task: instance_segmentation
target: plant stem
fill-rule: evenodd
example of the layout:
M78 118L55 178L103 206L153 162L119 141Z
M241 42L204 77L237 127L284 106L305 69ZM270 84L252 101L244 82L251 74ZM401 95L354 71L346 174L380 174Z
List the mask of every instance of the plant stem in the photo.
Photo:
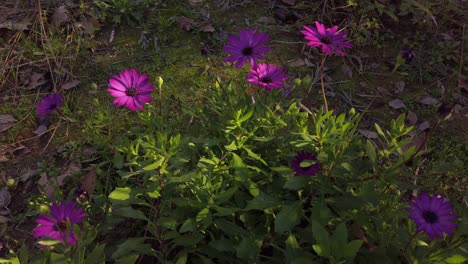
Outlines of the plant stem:
M325 113L329 112L328 111L328 106L325 92L324 83L324 72L323 74L324 68L324 63L326 59L326 55L324 54L323 54L320 68L320 72L321 84L322 93L324 101L325 109Z
M419 232L415 232L410 238L404 248L403 252L406 252L407 249L410 244L410 243L413 239L418 233Z

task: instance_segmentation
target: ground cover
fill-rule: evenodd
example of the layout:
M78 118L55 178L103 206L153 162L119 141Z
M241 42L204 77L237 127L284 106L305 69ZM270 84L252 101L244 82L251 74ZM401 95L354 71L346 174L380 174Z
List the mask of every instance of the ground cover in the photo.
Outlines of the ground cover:
M0 263L264 263L373 263L377 260L392 263L463 263L466 259L466 172L467 43L464 1L302 1L298 0L264 1L197 0L157 1L104 0L100 1L7 1L0 16L1 62L0 97Z

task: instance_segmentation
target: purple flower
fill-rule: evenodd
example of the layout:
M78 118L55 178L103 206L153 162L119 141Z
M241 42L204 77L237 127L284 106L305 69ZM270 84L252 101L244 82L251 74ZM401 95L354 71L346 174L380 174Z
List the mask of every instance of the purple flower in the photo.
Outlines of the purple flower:
M401 54L402 58L404 58L407 63L411 62L411 61L416 55L416 53L410 48L404 48L401 50Z
M58 110L63 104L63 100L62 102L63 97L62 95L55 93L50 95L43 98L41 102L37 104L37 115L45 116L56 110Z
M253 84L258 85L266 89L267 92L269 92L273 89L279 89L283 87L283 81L288 79L287 75L283 73L283 69L278 66L271 64L262 64L264 63L253 66L247 76L247 81Z
M294 160L292 160L291 165L295 172L295 176L315 176L320 169L320 165L316 162L316 157L312 154L308 152L303 151L299 151L296 155Z
M148 78L146 74L142 74L134 69L127 69L117 75L113 76L109 81L110 86L107 90L111 96L116 98L113 103L120 106L125 106L131 110L131 111L135 111L136 109L143 110L143 104L151 101L152 99L150 95L154 90L154 86L150 83Z
M239 36L231 35L228 39L228 44L224 45L223 51L232 54L223 61L228 62L232 62L236 61L236 67L239 68L243 66L247 60L251 65L255 65L256 59L261 60L265 59L262 54L264 54L270 51L271 47L263 46L268 40L269 36L265 33L259 33L250 29L249 29L239 31Z
M38 226L33 229L35 238L41 238L46 237L61 241L65 245L75 245L77 237L72 228L68 231L67 226L71 227L75 224L82 222L86 216L86 213L80 208L75 208L75 203L71 201L69 202L63 201L59 204L53 203L50 208L50 214L42 214L35 220Z
M410 213L410 217L417 226L417 232L424 231L432 240L436 235L443 238L443 233L453 235L453 231L458 226L450 221L456 219L456 215L452 214L453 207L443 197L436 195L430 196L425 192L409 201L410 208L405 209Z
M301 32L309 42L306 44L309 46L321 47L323 53L330 55L332 55L335 50L339 55L344 56L345 54L342 48L351 48L352 46L349 38L344 37L347 33L347 31L343 31L337 32L339 26L334 26L330 28L326 28L325 25L315 21L316 29L311 26L304 26L304 28Z

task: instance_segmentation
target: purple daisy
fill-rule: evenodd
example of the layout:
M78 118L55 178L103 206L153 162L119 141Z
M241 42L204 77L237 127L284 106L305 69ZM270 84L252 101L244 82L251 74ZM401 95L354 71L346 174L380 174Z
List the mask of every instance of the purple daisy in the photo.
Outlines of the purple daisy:
M37 104L37 115L45 116L49 114L54 111L58 110L63 104L63 100L62 102L63 97L62 95L55 93L50 95L43 98L41 102Z
M287 75L283 73L283 69L281 67L271 64L262 64L264 63L253 66L247 76L247 81L253 84L258 85L266 89L267 92L269 92L273 89L279 89L283 87L283 81L288 79Z
M36 223L39 225L33 229L35 238L39 238L46 237L54 239L60 241L65 245L75 245L77 237L73 230L67 230L67 225L72 226L79 223L83 221L87 214L80 208L75 208L75 203L72 201L68 202L63 201L58 204L54 202L50 208L50 214L42 214L36 219Z
M150 83L148 78L146 74L142 74L134 69L127 69L117 75L113 76L109 81L110 86L107 90L111 96L116 98L113 103L120 106L125 106L131 110L131 111L135 111L136 109L143 110L143 103L147 103L153 100L150 95L154 90L154 86Z
M316 29L311 26L304 26L301 32L309 42L306 44L309 46L321 47L323 53L330 55L332 55L335 50L339 55L344 56L345 54L342 48L351 48L352 44L350 43L350 39L345 37L347 31L338 31L338 26L334 26L330 28L326 28L325 25L315 21Z
M320 165L316 162L316 157L312 154L308 152L303 151L299 151L296 155L294 160L292 160L291 165L295 172L295 176L315 176L320 169Z
M443 238L443 233L453 235L453 230L457 228L457 225L450 220L458 219L456 215L452 214L453 208L443 197L436 195L430 196L425 192L409 201L410 208L405 209L410 213L410 217L417 226L417 232L424 231L432 240L436 235Z
M271 47L263 46L269 39L268 34L256 32L251 29L247 29L239 31L239 36L231 35L228 39L228 43L223 47L223 51L232 54L223 61L228 62L232 62L236 61L236 67L239 68L243 66L247 60L251 65L255 65L256 59L261 60L265 59L263 55L264 54L270 51Z

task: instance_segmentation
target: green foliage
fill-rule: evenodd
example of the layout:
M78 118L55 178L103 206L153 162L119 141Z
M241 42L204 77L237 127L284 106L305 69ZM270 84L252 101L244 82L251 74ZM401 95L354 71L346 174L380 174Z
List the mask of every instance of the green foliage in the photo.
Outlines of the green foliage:
M98 9L100 14L102 18L116 24L125 24L132 25L141 24L145 9L149 7L152 1L146 0L97 0L99 1L94 1L94 3Z

